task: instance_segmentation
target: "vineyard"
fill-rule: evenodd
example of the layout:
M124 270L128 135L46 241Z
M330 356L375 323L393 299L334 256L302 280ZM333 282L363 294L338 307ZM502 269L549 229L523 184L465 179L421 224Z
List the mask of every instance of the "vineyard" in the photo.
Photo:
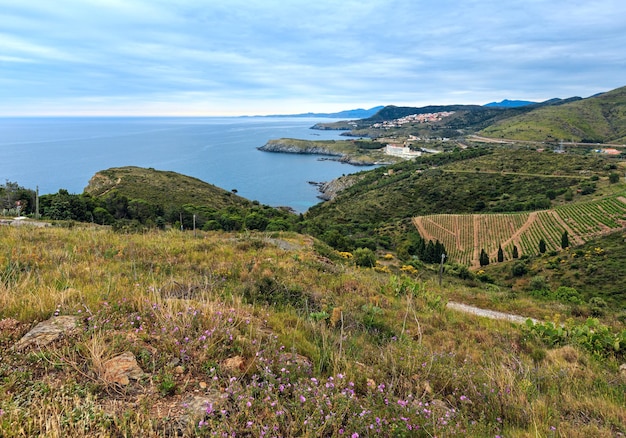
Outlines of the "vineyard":
M447 251L449 260L468 265L478 266L480 253L483 248L489 255L490 261L495 262L497 258L498 248L502 247L505 260L511 260L513 256L513 247L516 246L520 256L524 254L532 255L538 253L539 242L543 237L548 251L561 249L561 237L566 230L571 245L579 245L599 235L626 228L626 198L622 196L614 196L588 202L571 204L548 210L525 213L495 214L442 214L415 217L413 221L420 234L427 240L438 240L444 244Z

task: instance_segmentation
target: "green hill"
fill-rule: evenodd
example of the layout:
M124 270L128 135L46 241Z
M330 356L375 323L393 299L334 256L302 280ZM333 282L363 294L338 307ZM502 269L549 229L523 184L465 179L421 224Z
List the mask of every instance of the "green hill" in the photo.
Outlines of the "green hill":
M394 247L388 239L403 239L403 234L395 235L412 217L433 214L483 213L529 211L544 209L570 200L587 199L598 187L608 185L607 177L616 167L616 163L598 156L546 153L522 149L496 149L476 148L421 157L414 160L359 174L357 182L343 191L331 201L313 207L305 216L309 232L321 237L330 243L337 242L337 234L342 236L340 240L344 250L373 239L382 247Z
M626 143L626 86L599 95L558 106L550 106L539 108L528 113L500 121L482 130L480 134L487 137L512 139L532 141L557 141L561 140L577 142L602 143L615 143L622 144Z
M169 171L161 171L153 169L128 166L99 171L90 180L84 192L96 197L104 197L116 194L135 200L140 199L152 204L160 205L165 208L178 207L188 204L210 206L217 209L233 206L240 206L249 205L250 201L218 187L195 178Z

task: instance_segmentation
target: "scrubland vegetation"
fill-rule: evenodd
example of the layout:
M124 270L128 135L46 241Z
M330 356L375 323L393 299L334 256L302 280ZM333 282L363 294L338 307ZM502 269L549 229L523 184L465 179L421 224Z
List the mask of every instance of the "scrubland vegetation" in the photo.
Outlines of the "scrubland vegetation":
M464 297L494 301L501 293L479 284L472 286L447 277L440 288L434 272L405 267L391 255L373 268L359 268L347 254L337 253L312 238L293 233L156 232L122 234L97 226L67 228L1 227L0 282L0 436L169 436L177 434L205 436L445 436L613 436L625 430L626 377L618 369L623 362L626 342L610 311L594 323L572 316L561 333L551 334L554 326L519 326L446 310L447 299ZM34 324L58 314L79 316L79 329L45 347L14 350L14 345ZM124 352L132 352L144 374L125 386L105 380L105 361ZM563 322L548 301L536 300L532 314L544 321ZM588 333L602 333L612 346L594 340L592 349L580 339L586 325Z
M506 110L463 106L434 125L405 126L384 136L419 135L426 145L432 136L456 136L455 143L439 137L443 152L345 177L339 194L301 215L263 205L198 180L173 173L129 167L104 170L96 174L83 194L70 194L65 190L36 199L34 191L9 182L0 187L0 207L5 218L0 225L0 437L61 436L138 436L521 437L614 437L626 435L626 298L623 277L626 267L624 154L609 158L586 146L568 146L566 154L554 139L621 141L624 137L623 88L589 99L574 99ZM373 118L333 127L357 126L359 132L376 137L371 125L380 118L414 114L416 108L386 107ZM520 142L494 146L460 138L485 127L481 135L511 136ZM381 149L383 142L362 140L340 143L346 152L369 155ZM480 316L482 308L529 317L524 324ZM36 227L7 216L27 215L36 220L39 212L51 227ZM458 302L478 307L473 315L451 309ZM39 323L68 324L61 334ZM29 344L39 329L46 339ZM423 113L452 108L424 107Z

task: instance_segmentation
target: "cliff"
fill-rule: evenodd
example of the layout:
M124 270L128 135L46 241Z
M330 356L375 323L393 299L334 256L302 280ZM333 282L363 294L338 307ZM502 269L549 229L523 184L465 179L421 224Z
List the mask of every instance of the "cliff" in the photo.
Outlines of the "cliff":
M323 155L328 158L321 158L358 166L368 166L398 161L392 157L384 155L384 153L378 150L371 150L360 148L354 140L334 140L312 141L286 138L269 140L264 146L258 148L258 150L268 152Z

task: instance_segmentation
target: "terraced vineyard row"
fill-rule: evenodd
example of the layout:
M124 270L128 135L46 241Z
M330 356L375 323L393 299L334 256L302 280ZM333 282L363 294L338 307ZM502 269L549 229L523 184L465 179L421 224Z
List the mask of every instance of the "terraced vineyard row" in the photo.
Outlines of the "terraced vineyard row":
M581 244L600 234L626 228L626 198L614 196L599 200L562 206L554 209L528 213L494 214L466 214L458 215L450 214L421 216L412 219L416 227L424 239L441 241L445 245L450 260L464 264L478 266L478 258L482 248L488 253L492 262L497 261L497 252L500 244L503 249L505 260L511 260L513 253L513 247L517 246L519 255L538 253L539 241L545 239L547 251L560 249L562 233L567 230L571 246Z

